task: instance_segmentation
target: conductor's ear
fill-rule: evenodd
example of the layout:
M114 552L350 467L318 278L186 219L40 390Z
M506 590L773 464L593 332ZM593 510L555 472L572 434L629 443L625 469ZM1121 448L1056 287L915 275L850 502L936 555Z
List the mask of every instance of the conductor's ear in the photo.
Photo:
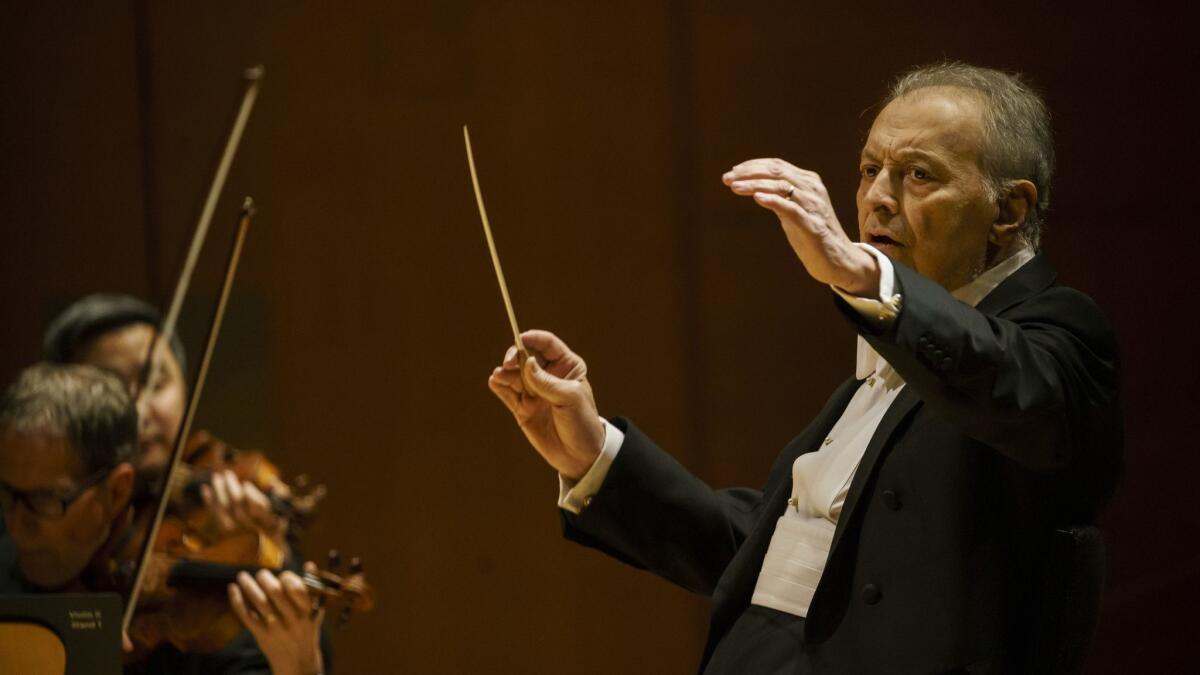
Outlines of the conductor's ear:
M1007 186L1007 190L999 199L999 207L996 222L992 225L988 238L989 244L1001 250L1007 250L1017 236L1024 230L1026 223L1037 203L1037 187L1029 180L1018 180Z

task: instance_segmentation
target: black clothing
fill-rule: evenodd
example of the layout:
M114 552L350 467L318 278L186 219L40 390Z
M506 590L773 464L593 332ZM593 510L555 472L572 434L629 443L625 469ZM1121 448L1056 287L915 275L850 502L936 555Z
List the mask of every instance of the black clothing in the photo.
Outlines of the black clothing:
M1025 671L1026 629L1035 610L1032 597L1054 527L1091 522L1111 492L1120 464L1121 430L1117 396L1117 350L1109 323L1091 300L1077 291L1054 285L1055 272L1040 254L1006 279L975 308L958 301L938 285L899 263L894 268L904 307L890 328L879 334L840 298L835 301L864 338L907 382L882 419L854 475L796 652L798 660L811 660L814 673L912 675L964 670L973 673L1015 673ZM627 420L612 420L627 435L603 485L580 515L563 512L564 536L713 598L710 631L701 670L749 605L771 537L792 489L792 465L800 454L817 451L861 383L851 378L836 390L816 419L778 455L762 491L741 488L714 491L687 471Z

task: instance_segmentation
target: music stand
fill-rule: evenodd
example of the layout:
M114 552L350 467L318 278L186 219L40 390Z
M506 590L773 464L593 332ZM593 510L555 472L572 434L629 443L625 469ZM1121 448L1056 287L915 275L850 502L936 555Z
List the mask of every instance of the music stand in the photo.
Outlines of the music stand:
M120 597L113 593L81 594L46 594L0 595L0 671L17 673L52 672L68 675L122 675L121 630L122 604ZM23 664L20 670L10 670L14 666L5 664Z

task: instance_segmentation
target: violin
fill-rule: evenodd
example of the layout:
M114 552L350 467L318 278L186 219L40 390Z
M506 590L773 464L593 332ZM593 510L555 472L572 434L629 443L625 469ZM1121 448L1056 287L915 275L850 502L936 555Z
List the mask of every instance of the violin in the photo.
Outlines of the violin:
M235 448L203 429L191 435L184 449L184 464L177 468L171 490L172 508L177 511L197 513L203 506L200 487L209 482L212 474L219 471L231 471L239 480L253 484L269 499L272 511L286 521L289 529L295 534L313 521L318 506L327 493L324 485L313 485L306 475L301 475L291 484L283 480L279 469L261 450L242 450Z
M317 507L326 492L323 485L312 486L301 480L294 487L281 479L279 469L267 460L261 451L239 451L204 430L200 431L190 436L184 452L187 463L180 463L172 474L170 487L165 497L166 507L153 550L179 558L203 557L208 550L220 551L226 539L235 534L256 535L259 556L236 555L236 562L271 568L281 566L287 557L289 544L315 516ZM281 527L254 533L232 533L218 521L202 498L201 487L210 483L213 472L230 470L238 480L250 482L267 496L273 513L281 518ZM155 498L148 503L144 500L134 506L132 516L100 557L108 562L107 570L96 569L96 578L112 578L104 587L126 587L132 580L132 566L146 545L155 511L153 504L164 497L151 495Z
M129 662L138 661L165 642L186 653L212 653L225 647L244 628L229 605L226 588L242 570L252 574L262 568L278 573L284 569L289 549L285 528L270 531L254 530L227 531L219 527L200 495L199 487L209 481L213 472L231 470L238 479L251 482L270 498L273 511L283 517L290 527L298 527L310 521L325 491L323 486L298 488L283 481L279 469L260 451L239 451L206 431L191 434L183 452L186 463L180 463L172 474L166 511L158 528L142 580L139 602L128 630L135 651L127 657ZM369 611L375 602L356 558L345 577L332 570L301 574L301 578L317 601L337 600L342 606L342 621L352 613ZM125 557L141 549L147 535L151 509L147 509L133 522L134 534L127 543ZM331 557L334 569L338 558Z
M227 584L234 583L239 572L255 573L265 566L223 561L219 558L244 559L256 556L255 543L248 532L227 539L215 550L205 551L214 559L178 558L162 553L155 553L149 561L139 606L128 631L135 648L129 660L136 661L163 643L168 643L186 653L212 653L225 647L244 628L231 609L226 591ZM365 580L360 563L355 559L347 575L341 575L329 569L301 573L301 579L319 609L331 601L341 605L340 621L344 621L350 614L369 611L374 605L373 591ZM269 567L273 572L280 573L279 567Z

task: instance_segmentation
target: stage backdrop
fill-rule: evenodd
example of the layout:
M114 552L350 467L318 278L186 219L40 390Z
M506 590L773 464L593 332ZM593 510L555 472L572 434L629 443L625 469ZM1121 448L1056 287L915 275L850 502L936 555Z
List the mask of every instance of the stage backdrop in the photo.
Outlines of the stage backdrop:
M37 359L43 322L67 301L96 290L131 292L160 302L168 298L239 96L241 69L260 62L267 69L261 95L220 205L185 315L184 332L193 353L212 303L238 205L247 194L259 205L200 416L202 425L238 445L265 448L290 477L305 472L330 489L306 551L318 560L331 546L364 559L379 607L335 634L338 673L690 673L696 667L707 621L707 601L559 539L555 480L484 384L510 339L471 194L460 126L470 123L482 182L521 325L555 330L586 358L602 413L629 415L713 485L760 484L773 457L853 368L853 332L834 312L830 292L807 278L771 216L722 187L720 173L744 158L780 156L823 175L843 223L853 231L857 153L887 80L904 67L948 57L1027 72L1044 89L1054 113L1060 161L1045 247L1068 283L1091 293L1110 314L1122 337L1128 453L1122 489L1103 521L1110 544L1109 591L1089 673L1170 672L1194 661L1200 579L1191 323L1198 237L1193 221L1195 124L1180 105L1195 88L1182 15L1091 6L1085 14L1034 2L978 9L958 3L901 4L561 2L152 2L10 4L0 31L4 96L0 108L1 379Z

